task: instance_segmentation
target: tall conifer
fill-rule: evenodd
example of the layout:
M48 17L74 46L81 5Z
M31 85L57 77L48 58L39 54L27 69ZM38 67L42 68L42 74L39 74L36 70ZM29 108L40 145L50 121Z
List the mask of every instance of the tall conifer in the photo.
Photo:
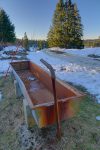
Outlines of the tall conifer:
M11 43L9 42L14 42L15 40L15 27L14 26L11 22L9 18L9 17L4 10L0 8L0 43L3 44L7 43L7 42Z
M77 6L76 4L72 4L72 1L70 0L59 0L59 3L57 4L52 23L52 25L48 34L48 41L49 47L53 47L70 48L82 48L83 46L82 35L83 37L83 27L81 23L81 18L78 11Z

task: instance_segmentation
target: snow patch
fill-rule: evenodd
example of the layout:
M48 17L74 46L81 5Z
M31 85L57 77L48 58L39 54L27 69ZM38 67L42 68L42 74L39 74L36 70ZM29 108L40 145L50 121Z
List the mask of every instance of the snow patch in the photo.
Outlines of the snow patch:
M3 54L0 55L0 59L8 59L12 56L5 54L1 53Z
M12 51L10 52L14 51L12 52L16 51L17 47L15 46L8 46L6 47L1 51L6 52ZM18 51L24 51L25 50L21 45L19 48L18 46Z
M97 116L96 119L98 121L100 121L100 116Z
M35 63L46 69L47 69L40 61L41 58L45 60L52 65L55 70L56 76L62 80L69 82L71 82L77 85L80 85L86 88L88 92L89 92L97 98L99 104L100 98L100 71L99 71L95 68L94 70L92 67L88 66L83 66L83 64L78 65L77 63L70 63L67 61L67 57L66 59L64 58L65 59L58 58L55 56L47 55L45 52L41 51L39 52L34 53L36 52L30 52L28 56L27 55L28 59L29 59Z
M63 50L67 53L76 55L83 56L93 55L100 56L100 47L96 48L90 48L80 49L82 50L78 49L80 50L76 49L69 49Z
M29 48L30 52L35 52L36 50L36 48L32 47Z
M100 56L100 47L92 48L78 49L63 49L65 48L62 49L58 47L55 47L47 49L50 51L60 51L65 52L65 53L74 55L83 56L93 55Z
M9 66L9 62L10 64L11 60L0 60L0 73L4 74L7 70Z

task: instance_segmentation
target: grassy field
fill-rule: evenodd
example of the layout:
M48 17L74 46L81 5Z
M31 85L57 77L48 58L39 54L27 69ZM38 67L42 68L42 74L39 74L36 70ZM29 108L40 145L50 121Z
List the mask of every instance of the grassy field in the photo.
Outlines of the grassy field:
M19 127L23 121L23 117L22 102L20 99L16 99L15 93L14 90L14 86L10 77L9 77L5 80L4 78L0 78L0 90L2 91L3 95L3 99L0 103L0 150L12 150L17 149L15 150L20 150L20 145L17 133L17 131Z
M100 105L96 104L96 103L92 98L90 95L87 95L81 103L80 106L80 111L76 116L72 118L62 122L62 136L61 140L57 140L55 136L56 132L56 128L55 125L46 129L41 130L36 127L36 126L30 131L28 131L24 123L23 107L22 102L22 98L18 99L17 100L14 91L14 86L10 76L5 80L2 78L0 78L0 89L3 93L3 100L0 104L0 150L12 150L16 149L17 150L100 150L100 121L96 121L96 116L100 115ZM81 90L83 90L82 87ZM25 142L26 140L27 144ZM24 143L23 141L24 138Z

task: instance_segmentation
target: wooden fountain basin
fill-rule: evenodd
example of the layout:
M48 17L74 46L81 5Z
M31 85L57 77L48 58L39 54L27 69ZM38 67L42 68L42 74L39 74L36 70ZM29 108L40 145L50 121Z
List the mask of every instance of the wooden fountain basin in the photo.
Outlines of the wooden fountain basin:
M34 63L30 61L23 61L19 62L15 62L11 63L12 70L15 77L23 94L24 97L27 101L32 111L33 116L36 123L40 128L45 127L46 127L55 123L56 122L56 118L54 106L54 101L52 84L51 79L51 75L46 71L45 70ZM60 120L64 120L73 116L74 116L79 109L79 102L84 95L81 91L80 93L79 91L68 84L63 83L63 82L58 79L56 79L56 91L58 104L59 110L59 114Z

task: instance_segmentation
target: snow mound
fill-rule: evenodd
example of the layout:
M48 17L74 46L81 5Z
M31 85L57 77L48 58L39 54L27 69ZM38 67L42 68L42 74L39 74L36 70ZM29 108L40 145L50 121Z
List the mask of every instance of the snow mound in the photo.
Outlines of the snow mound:
M74 55L83 56L93 55L100 56L100 47L92 48L78 49L66 49L57 47L53 47L48 49L50 51L58 51L65 52L65 53Z
M12 51L10 52L14 51L13 52L17 50L17 47L15 46L7 46L9 47L5 47L3 50L3 52L9 52ZM21 45L18 49L18 51L24 51L25 50Z
M5 74L5 73L7 70L9 66L9 62L10 64L11 60L1 60L0 63L0 74Z
M37 49L33 47L29 47L29 51L31 52L35 52L36 50Z
M47 48L51 51L64 51L66 49L62 49L58 47L53 47L51 48Z
M91 48L79 49L80 50L76 49L69 49L63 50L67 53L77 55L82 56L95 55L100 56L100 47L96 48Z
M10 55L5 54L1 53L0 55L0 59L4 58L9 59L10 57Z

